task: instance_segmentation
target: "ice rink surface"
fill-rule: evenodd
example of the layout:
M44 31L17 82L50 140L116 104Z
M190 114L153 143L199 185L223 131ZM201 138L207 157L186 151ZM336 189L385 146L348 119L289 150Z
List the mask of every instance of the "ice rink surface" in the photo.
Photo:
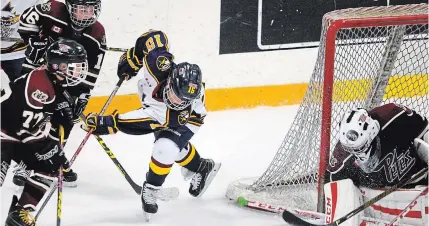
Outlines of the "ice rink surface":
M229 183L239 178L259 176L263 173L270 163L282 141L297 110L298 106L288 106L286 107L262 107L250 109L210 112L206 118L205 123L191 141L196 147L202 157L209 158L222 162L222 167L205 194L199 199L191 197L188 192L189 181L184 181L178 165L174 166L163 187L177 186L181 191L179 199L168 202L158 202L159 210L149 223L144 221L140 198L132 189L100 146L92 136L78 157L72 168L78 173L78 188L63 188L63 195L62 226L135 226L139 225L164 226L275 226L285 225L279 216L263 213L241 208L234 204L228 203L225 197L225 192ZM135 136L119 133L115 135L102 137L108 146L136 183L142 184L148 167L152 149L153 135ZM15 187L12 182L12 174L10 170L1 191L1 225L3 225ZM38 226L54 226L56 222L56 192L38 220ZM76 126L70 137L65 150L68 157L72 156L86 133Z

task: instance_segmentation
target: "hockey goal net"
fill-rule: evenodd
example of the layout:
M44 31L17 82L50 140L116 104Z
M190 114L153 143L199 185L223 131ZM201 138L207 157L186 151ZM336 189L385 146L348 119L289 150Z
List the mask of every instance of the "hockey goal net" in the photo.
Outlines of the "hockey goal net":
M355 107L373 107L388 103L397 103L411 108L423 115L428 115L429 111L428 54L428 4L423 4L345 9L330 12L324 15L319 48L316 64L304 98L291 126L273 160L264 173L258 178L240 179L230 184L226 193L227 198L234 200L240 197L253 202L278 206L311 210L323 210L323 176L329 155L338 140L339 122L346 111Z

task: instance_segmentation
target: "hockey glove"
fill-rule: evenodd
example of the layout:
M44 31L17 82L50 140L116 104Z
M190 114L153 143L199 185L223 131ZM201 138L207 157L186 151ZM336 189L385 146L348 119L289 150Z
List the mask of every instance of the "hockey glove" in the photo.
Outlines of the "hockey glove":
M79 118L75 116L72 106L70 106L69 102L64 100L65 101L60 101L57 105L55 111L58 111L61 115L67 119L70 125L73 125L79 122Z
M33 36L31 37L30 37L28 42L28 46L25 52L26 60L26 62L31 64L32 65L38 65L40 59L42 59L45 53L47 45L48 45L48 39L46 38L42 38L38 36Z
M91 95L92 94L86 93L82 93L77 99L76 97L76 101L74 109L74 116L75 116L78 121L79 119L79 117L83 112L86 107L86 106Z
M142 66L142 64L135 54L134 53L134 48L130 48L127 52L122 55L119 60L117 74L120 79L125 76L127 81L128 80L137 75L138 72Z
M89 113L86 118L85 125L82 126L82 130L89 131L90 129L94 129L92 134L98 135L102 135L115 134L115 133L120 130L118 129L116 124L118 116L118 115L117 111L114 111L112 115L106 116L99 116L95 113Z

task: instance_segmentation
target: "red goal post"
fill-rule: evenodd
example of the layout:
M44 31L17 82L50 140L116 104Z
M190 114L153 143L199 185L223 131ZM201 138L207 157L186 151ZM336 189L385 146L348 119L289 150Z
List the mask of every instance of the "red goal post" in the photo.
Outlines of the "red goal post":
M340 119L347 110L358 107L369 108L392 102L405 105L424 115L429 113L429 80L427 71L428 53L428 4L415 4L409 5L355 8L332 11L324 15L318 54L315 67L304 98L290 127L279 149L265 172L256 179L240 179L230 184L225 195L231 200L242 199L273 206L317 210L323 213L323 191L324 177L329 155L338 140L338 124Z

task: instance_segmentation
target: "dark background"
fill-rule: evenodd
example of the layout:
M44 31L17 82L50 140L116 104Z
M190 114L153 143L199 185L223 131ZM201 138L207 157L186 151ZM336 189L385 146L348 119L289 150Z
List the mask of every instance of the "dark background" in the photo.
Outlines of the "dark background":
M322 21L322 16L327 12L339 9L360 7L377 6L387 5L387 0L263 0L262 9L262 36L261 41L263 45L311 42L319 41ZM262 51L257 47L258 0L221 0L220 41L219 54L250 52ZM427 3L427 0L390 0L390 5L414 4L421 3Z

